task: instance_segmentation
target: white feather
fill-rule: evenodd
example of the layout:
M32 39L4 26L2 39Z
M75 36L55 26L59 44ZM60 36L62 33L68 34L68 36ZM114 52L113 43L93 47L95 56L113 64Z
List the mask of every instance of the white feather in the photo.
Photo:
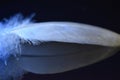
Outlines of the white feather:
M114 32L104 29L92 26L93 25L88 25L79 23L69 22L52 22L34 23L30 22L31 18L32 17L24 19L23 19L21 15L19 14L14 17L10 18L10 19L0 23L0 79L2 76L2 80L7 80L11 79L11 76L15 78L22 75L24 73L24 69L23 71L16 62L16 60L12 59L15 61L8 61L7 66L7 68L4 63L7 59L8 60L11 55L16 55L20 53L20 48L21 40L28 42L30 41L34 44L37 45L39 41L51 41L64 42L71 43L88 44L92 44L99 45L116 47L120 46L120 35Z
M33 42L34 44L36 40L37 41L53 41L73 43L86 44L91 44L107 46L120 46L120 35L116 33L105 29L90 25L78 23L70 22L45 22L41 23L32 23L24 26L18 29L17 27L15 30L11 31L11 33L13 33L17 35L22 39L27 40L25 41L29 40Z

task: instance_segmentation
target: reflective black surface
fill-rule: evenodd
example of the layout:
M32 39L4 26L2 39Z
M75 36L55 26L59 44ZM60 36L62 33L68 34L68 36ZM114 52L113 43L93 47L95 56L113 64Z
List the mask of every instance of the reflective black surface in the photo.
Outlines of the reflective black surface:
M113 5L115 1L109 0L80 0L76 1L74 0L70 1L70 0L67 1L63 0L64 1L58 0L54 1L48 0L49 1L43 0L44 1L36 0L19 0L5 1L3 0L3 3L1 0L0 5L0 19L1 21L4 17L8 17L19 12L24 14L26 16L30 15L32 13L36 13L36 15L34 19L35 20L38 22L45 21L73 21L77 22L86 23L94 25L97 25L114 31L118 33L120 33L119 18L119 9L117 5L117 3L114 7ZM24 75L24 76L23 80L120 80L120 75L119 77L120 71L120 54L117 54L112 57L95 64L82 68L75 70L63 73L56 74L52 75L39 75L31 73Z

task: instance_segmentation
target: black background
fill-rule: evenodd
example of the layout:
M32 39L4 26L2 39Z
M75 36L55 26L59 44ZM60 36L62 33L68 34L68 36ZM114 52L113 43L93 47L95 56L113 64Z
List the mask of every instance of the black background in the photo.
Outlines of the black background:
M71 1L63 0L65 1L57 0L54 1L50 0L9 0L10 1L1 0L0 5L0 20L2 20L4 18L8 18L13 15L17 13L21 13L25 16L28 16L33 13L36 13L34 19L36 22L53 21L71 21L78 22L95 25L114 31L118 33L120 33L119 18L119 9L117 3L117 2L110 0L84 0L74 1L76 0ZM120 56L119 51L117 54L109 58L95 64L82 68L66 72L57 74L47 75L39 75L31 73L24 75L24 76L23 80L120 80Z

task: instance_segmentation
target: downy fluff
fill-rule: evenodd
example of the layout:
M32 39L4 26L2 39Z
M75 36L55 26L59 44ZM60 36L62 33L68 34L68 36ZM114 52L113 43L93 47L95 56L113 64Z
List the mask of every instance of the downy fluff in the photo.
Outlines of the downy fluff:
M14 34L12 34L9 32L15 29L13 28L19 28L28 24L31 23L31 19L33 16L33 15L28 18L25 18L25 20L21 14L18 14L14 16L9 19L5 19L1 22L0 23L0 80L16 80L21 79L19 78L23 75L24 71L21 69L20 68L16 62L17 62L17 55L20 55L20 37ZM14 56L12 60L11 61L10 56ZM16 56L16 60L15 58Z

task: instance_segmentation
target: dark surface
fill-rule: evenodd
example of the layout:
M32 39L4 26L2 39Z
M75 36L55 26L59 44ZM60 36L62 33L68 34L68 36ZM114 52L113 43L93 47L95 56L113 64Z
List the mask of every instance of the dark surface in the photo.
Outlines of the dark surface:
M20 0L12 0L5 2L7 1L1 0L4 2L0 2L0 20L1 20L5 17L9 17L15 14L20 12L26 16L28 16L32 13L36 13L36 15L34 18L37 22L48 21L71 21L85 23L100 26L114 31L118 33L120 33L119 18L119 10L117 5L117 1L116 3L113 7L113 5L115 2L116 1L108 0L82 0L74 1L76 0L70 1L64 1L58 0L54 1L48 0L49 1L43 0ZM120 54L116 54L116 55L98 63L82 68L75 70L63 73L50 75L38 75L30 73L25 75L24 76L23 80L120 80L120 75L119 77L120 71Z

